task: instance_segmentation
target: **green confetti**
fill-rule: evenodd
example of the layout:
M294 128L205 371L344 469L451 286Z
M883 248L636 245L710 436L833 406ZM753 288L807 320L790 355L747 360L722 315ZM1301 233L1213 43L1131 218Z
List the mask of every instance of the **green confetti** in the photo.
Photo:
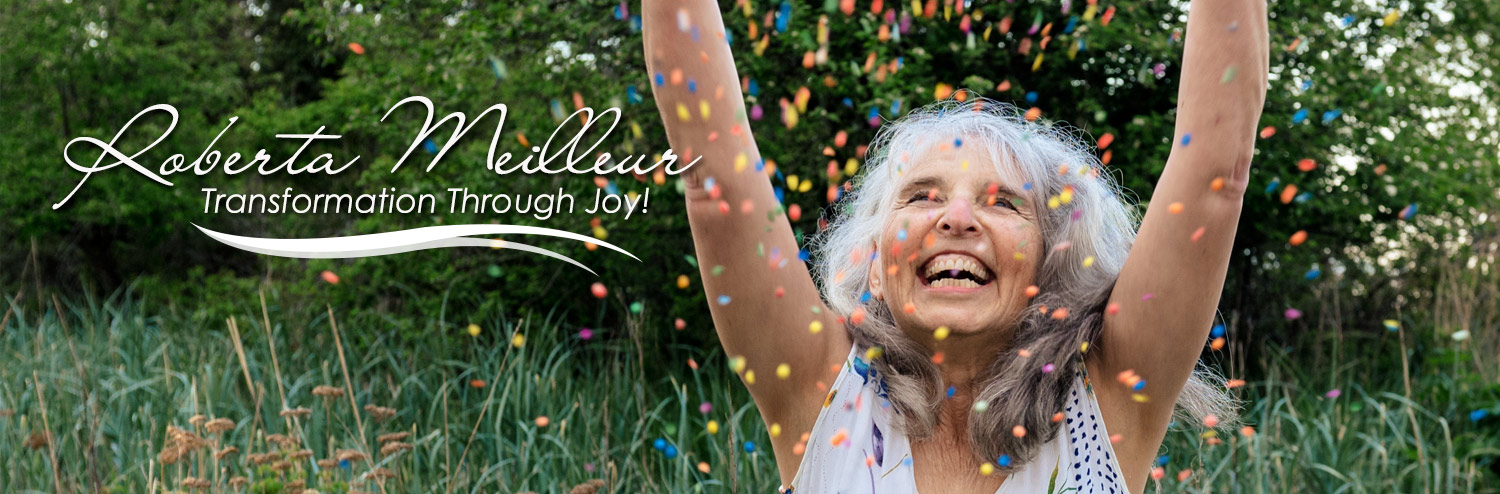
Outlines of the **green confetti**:
M490 265L487 271L489 276L499 278L502 273L501 268L497 265Z
M698 263L696 259L693 255L684 255L684 258L688 264L695 268L699 267Z
M1225 71L1221 79L1221 84L1226 84L1230 82L1234 79L1237 74L1237 66L1230 65Z
M632 302L629 307L631 313L636 314L640 314L643 309L643 304L638 301L636 302Z
M714 265L711 270L712 275L717 276L721 275L724 270L724 266L720 265Z

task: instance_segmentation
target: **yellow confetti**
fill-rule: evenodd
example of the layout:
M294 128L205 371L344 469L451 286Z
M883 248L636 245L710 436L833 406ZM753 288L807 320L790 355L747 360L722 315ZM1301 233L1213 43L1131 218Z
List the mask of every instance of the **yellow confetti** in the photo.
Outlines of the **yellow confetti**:
M1087 256L1083 261L1082 265L1086 268L1091 267L1094 262L1095 258L1094 256Z
M945 339L949 336L950 330L947 326L939 326L934 333L934 338L940 341Z
M1391 26L1395 24L1399 19L1400 15L1400 11L1396 10L1392 10L1383 18L1383 22L1382 26Z
M710 107L709 103L705 100L700 100L699 107L700 114L702 119L707 120L710 115Z
M511 342L512 346L518 348L522 347L525 342L525 338L523 334L517 333L512 337Z
M873 360L879 358L883 355L883 350L879 347L871 347L866 351L865 355L867 360Z
M776 370L777 377L781 379L787 379L790 375L790 366L784 363L779 365Z
M481 332L481 327L476 324L470 324L467 328L468 334L472 337L477 337Z
M809 325L809 332L813 334L818 334L823 329L823 325L821 321L813 320Z
M742 152L737 155L734 162L734 169L736 172L740 172L744 170L748 165L748 156Z
M691 116L687 106L681 103L677 103L677 112L678 116L681 121L686 122L690 121Z
M770 428L769 432L770 436L774 438L780 436L782 429L779 423L773 423Z
M740 373L744 371L746 366L746 361L744 357L740 356L730 357L730 364L732 371L736 373Z
M990 463L986 462L980 465L980 471L981 475L988 476L994 474L994 466Z
M755 374L753 370L750 370L745 372L744 378L747 384L755 384Z
M719 430L719 423L715 420L710 420L707 424L707 432L710 434L716 434Z

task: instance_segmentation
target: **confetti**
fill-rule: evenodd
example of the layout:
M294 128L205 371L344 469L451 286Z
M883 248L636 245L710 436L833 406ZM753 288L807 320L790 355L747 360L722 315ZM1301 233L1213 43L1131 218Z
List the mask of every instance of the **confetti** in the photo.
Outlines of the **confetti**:
M594 334L592 330L588 328L582 328L578 333L579 339L584 340L591 340Z
M358 43L352 42L348 44L348 48L357 55L364 55L365 51L364 47Z
M1259 133L1260 138L1267 139L1275 135L1277 129L1273 126L1265 126Z
M335 285L339 283L340 279L336 274L331 271L323 270L320 275L322 280L327 283Z
M1300 310L1293 308L1289 308L1284 311L1284 317L1288 320L1295 320L1301 318L1303 314Z
M481 328L479 325L470 323L467 328L467 333L472 337L477 337L481 332Z
M591 291L592 295L596 298L603 299L607 294L607 288L602 283L596 282L591 285Z
M539 416L534 419L535 425L540 428L546 428L550 423L550 419L546 416Z
M1298 246L1305 242L1308 234L1305 230L1299 230L1292 235L1289 239L1289 243L1293 246Z

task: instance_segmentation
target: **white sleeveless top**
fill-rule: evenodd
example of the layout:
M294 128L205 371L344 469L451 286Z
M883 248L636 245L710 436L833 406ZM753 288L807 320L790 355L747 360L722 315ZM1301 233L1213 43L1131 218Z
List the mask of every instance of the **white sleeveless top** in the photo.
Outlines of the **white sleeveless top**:
M894 411L885 397L883 381L854 348L835 381L807 441L802 459L791 486L778 489L782 494L907 494L916 492L909 440L891 426ZM1024 493L1128 494L1118 461L1113 450L1087 376L1080 365L1064 411L1066 423L1052 440L1043 445L1034 460L1010 474L996 494Z

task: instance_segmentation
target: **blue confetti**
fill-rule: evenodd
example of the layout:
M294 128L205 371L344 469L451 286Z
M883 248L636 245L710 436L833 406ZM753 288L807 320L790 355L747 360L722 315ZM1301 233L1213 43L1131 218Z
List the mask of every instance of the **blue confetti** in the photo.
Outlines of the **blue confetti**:
M1292 121L1293 124L1299 124L1307 118L1308 112L1306 108L1298 110L1293 116Z
M730 296L726 295L720 295L717 299L717 303L721 306L729 304L731 300Z
M1309 79L1309 80L1304 81L1301 86L1301 90L1305 91L1309 90L1313 85L1313 81Z
M785 190L781 187L773 187L774 192L778 203L785 203Z
M1188 146L1191 140L1191 134L1184 134L1181 140L1181 146L1185 147Z
M1222 324L1215 324L1211 330L1210 336L1213 338L1218 338L1224 336L1226 332L1226 327Z
M1315 266L1310 269L1304 276L1306 280L1315 280L1319 278L1322 273L1320 269Z
M901 106L901 100L897 99L897 100L893 101L890 107L890 112L892 116L900 115L899 114Z
M750 79L747 86L749 96L758 96L760 92L760 88L758 83L755 79Z
M436 143L431 139L426 139L424 142L424 148L428 153L433 154L437 153L438 149Z
M725 35L726 44L732 44L733 40L733 35L732 31L728 30L725 30L724 37Z
M799 260L806 262L810 260L810 253L806 250L799 250L798 255Z
M1029 104L1035 104L1038 100L1038 94L1034 91L1028 91L1025 95L1025 101Z
M1156 458L1156 464L1159 466L1165 466L1169 461L1169 455L1161 455Z
M1024 191L1028 191L1032 190L1033 186L1032 182L1027 182L1023 184L1023 189Z
M1133 391L1140 392L1146 385L1146 379L1142 379L1136 383L1133 387Z
M784 0L780 5L779 13L775 22L775 27L778 32L786 32L792 13L792 7L790 3Z
M638 15L632 15L630 23L630 29L633 34L640 31L642 27L642 18Z
M659 72L654 74L654 82L656 86L661 86L665 84L665 78L663 74Z
M614 11L614 18L617 20L624 20L626 13L624 9L623 10L623 5L616 5Z
M863 292L860 298L861 304L868 303L872 296L872 294L868 290Z
M765 168L766 163L764 159L758 159L755 165L755 172L763 172Z
M687 90L691 93L696 93L697 85L695 79L689 78L687 82Z
M1326 124L1337 118L1342 113L1340 109L1335 109L1324 112L1322 116L1322 123Z
M639 92L635 85L629 85L626 90L627 94L627 100L630 104L634 104L639 103L643 100L639 93Z
M340 460L338 464L339 468L346 470L348 470L351 468L351 464L349 460L345 459L346 460Z
M1264 191L1265 194L1271 194L1280 187L1280 183L1279 178L1273 178L1271 182L1267 186Z
M752 441L746 441L744 447L744 451L747 453L754 453L756 449L756 444Z
M678 452L676 447L672 445L667 445L664 451L665 456L669 459L673 459L677 456Z
M1412 203L1405 207L1399 214L1399 218L1402 220L1407 220L1413 217L1417 213L1418 207L1416 203Z
M661 438L657 438L653 443L653 447L659 451L664 450L667 445L665 439Z
M1063 34L1071 34L1075 29L1080 16L1074 15L1069 18L1069 19L1063 31Z
M878 107L872 106L867 114L867 119L873 119L879 116L879 112Z
M955 138L954 141L954 148L958 148L962 146L962 139L960 138Z
M1479 409L1472 411L1469 415L1469 419L1473 422L1478 422L1482 420L1487 417L1489 413L1487 409Z
M1294 202L1299 203L1304 203L1312 198L1312 194L1309 192L1302 192L1294 197Z
M953 386L949 386L947 389L946 393L946 397L948 398L952 398L954 396L956 392L956 388Z
M847 97L846 97L842 99L842 104L847 107L849 108L853 108L853 102L851 98Z
M1347 27L1351 25L1355 22L1356 18L1353 14L1348 14L1341 19L1342 27Z
M1001 467L1010 467L1012 464L1012 460L1010 456L1003 453L997 460L997 465Z
M906 229L899 229L897 235L897 241L905 241L908 236Z

